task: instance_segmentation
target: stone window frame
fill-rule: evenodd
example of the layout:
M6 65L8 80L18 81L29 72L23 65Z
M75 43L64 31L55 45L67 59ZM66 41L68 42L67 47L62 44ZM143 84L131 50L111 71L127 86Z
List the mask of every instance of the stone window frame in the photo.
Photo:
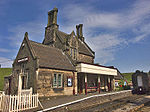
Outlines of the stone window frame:
M53 86L51 87L56 88L62 88L63 86L63 74L61 73L53 73ZM61 86L59 86L59 83L58 76L61 75ZM55 77L54 77L56 74L56 80L54 84L54 81Z

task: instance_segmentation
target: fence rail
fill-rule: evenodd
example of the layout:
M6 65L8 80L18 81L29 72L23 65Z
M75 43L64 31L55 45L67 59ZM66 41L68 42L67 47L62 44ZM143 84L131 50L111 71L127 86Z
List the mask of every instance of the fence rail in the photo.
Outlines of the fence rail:
M30 94L28 95L24 94L26 95L1 95L0 98L0 110L3 112L16 112L20 111L34 108L38 107L38 94L32 94L34 95Z

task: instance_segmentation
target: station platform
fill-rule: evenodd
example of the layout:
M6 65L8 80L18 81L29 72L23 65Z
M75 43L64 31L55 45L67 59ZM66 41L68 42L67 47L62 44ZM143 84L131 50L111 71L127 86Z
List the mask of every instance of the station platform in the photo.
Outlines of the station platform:
M87 101L85 102L92 100L90 99L100 98L104 100L113 100L111 99L116 98L124 97L127 95L125 95L126 93L131 94L131 90L123 90L125 91L109 92L102 92L99 94L98 92L92 93L86 94L88 95L82 94L75 95L65 96L53 96L45 98L41 98L39 99L42 106L38 105L40 106L35 110L34 108L34 110L30 110L30 111L34 111L43 112L55 110L55 109L64 107L65 106L71 105L82 102Z

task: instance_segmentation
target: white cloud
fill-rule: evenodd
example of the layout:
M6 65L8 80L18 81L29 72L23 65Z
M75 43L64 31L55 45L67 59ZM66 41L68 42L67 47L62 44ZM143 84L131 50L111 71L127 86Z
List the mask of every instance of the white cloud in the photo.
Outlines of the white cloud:
M99 34L101 35L97 35L97 36L92 38L88 37L87 40L89 44L93 49L96 53L96 55L97 61L98 59L101 64L105 64L109 61L112 61L114 58L114 54L116 50L114 49L118 49L117 46L121 46L123 44L127 42L124 39L120 38L116 35L108 34Z
M9 51L11 50L7 49L0 48L0 52L11 52Z
M33 22L29 22L22 24L18 24L20 25L14 26L9 28L9 32L13 33L12 34L12 36L8 38L12 41L9 43L13 46L16 45L16 47L19 47L24 37L25 32L28 32L29 39L39 41L41 42L44 38L44 24L41 23L37 21L31 21Z
M150 33L150 24L146 24L146 19L150 19L150 6L149 8L150 1L146 0L137 0L131 7L122 11L114 12L108 12L102 11L95 9L92 5L88 4L88 6L86 3L86 6L77 4L70 4L65 6L61 11L61 17L66 20L65 21L64 23L60 23L61 29L65 32L69 33L74 29L75 31L75 25L81 23L85 24L84 25L84 34L85 38L94 51L96 51L96 56L97 60L101 61L102 64L104 64L111 61L115 59L114 55L121 45L124 45L132 43L136 43L141 41L145 39ZM14 43L17 47L19 47L21 42L22 42L24 35L25 31L29 33L29 39L35 40L41 42L44 38L44 24L45 20L42 24L39 20L35 20L37 21L34 21L15 26L10 28L9 31L13 33L13 34L10 38L10 40L12 40L11 44L13 47ZM127 42L125 37L121 36L122 31L125 34L126 30L130 30L135 36L136 37L130 37ZM105 29L108 31L103 33L102 33L101 29ZM59 17L58 20L59 22ZM94 30L96 29L97 31Z
M98 14L94 13L96 14L91 14L86 17L84 23L84 25L85 23L87 27L102 27L111 28L115 28L119 27L120 24L119 19L120 18L118 14L104 13Z
M120 45L124 45L125 46L128 44L133 43L137 43L143 40L150 35L150 24L147 23L147 19L150 19L150 6L149 8L150 1L146 0L137 0L127 9L121 10L123 11L113 12L107 12L98 10L89 4L89 5L85 7L84 5L75 4L67 6L66 6L62 12L64 12L63 16L66 20L68 22L64 24L62 29L66 29L68 30L64 30L68 32L72 30L73 26L77 24L82 23L84 24L84 34L85 38L89 44L92 48L92 49L96 51L96 60L103 62L101 63L106 63L111 61L116 58L114 56L117 50L119 49ZM122 33L127 33L127 29L132 34L131 36L127 34L125 34L129 36L128 37L122 36ZM107 32L102 33L101 29L105 29Z
M146 39L144 38L148 35L146 34L142 34L144 35L140 35L134 38L132 38L134 39L130 41L134 43L135 43L139 42L144 39Z
M0 58L0 64L2 68L8 68L12 67L13 60L7 58L1 57Z

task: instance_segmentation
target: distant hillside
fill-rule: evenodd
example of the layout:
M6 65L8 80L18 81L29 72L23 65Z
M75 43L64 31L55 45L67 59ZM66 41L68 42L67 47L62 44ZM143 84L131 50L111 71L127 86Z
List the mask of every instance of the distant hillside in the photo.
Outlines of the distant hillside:
M12 71L12 68L0 68L0 91L4 90L3 89L4 83L4 77L10 75Z
M134 73L130 72L132 73L122 73L122 75L126 78L128 82L131 82L132 80L132 74Z

